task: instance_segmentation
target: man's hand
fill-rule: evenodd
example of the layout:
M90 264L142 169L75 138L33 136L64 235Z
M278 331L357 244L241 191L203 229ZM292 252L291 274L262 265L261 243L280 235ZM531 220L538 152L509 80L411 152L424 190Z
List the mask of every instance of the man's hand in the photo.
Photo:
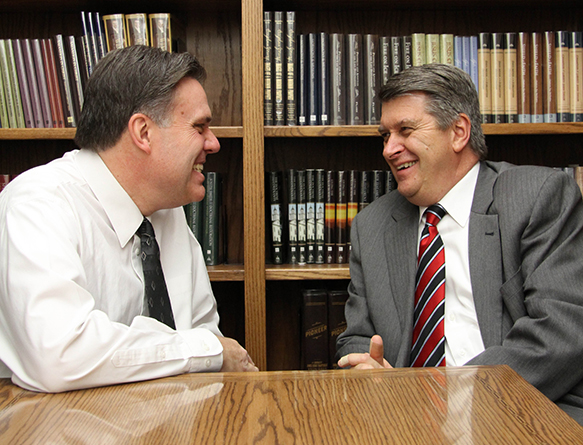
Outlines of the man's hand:
M237 341L233 339L225 337L217 336L223 347L223 364L220 372L241 372L258 371L258 369L245 349L239 345Z
M389 368L393 367L383 358L384 352L382 338L378 335L374 335L371 339L369 353L354 353L343 356L338 362L339 367L343 368L360 369Z

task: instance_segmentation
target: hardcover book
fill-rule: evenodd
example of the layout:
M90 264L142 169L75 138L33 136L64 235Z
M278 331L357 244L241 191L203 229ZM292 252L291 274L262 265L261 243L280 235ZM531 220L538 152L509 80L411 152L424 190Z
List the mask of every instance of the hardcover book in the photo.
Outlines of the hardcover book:
M440 34L439 38L440 58L441 63L450 65L454 65L454 34Z
M364 123L367 125L378 125L380 121L380 103L378 96L380 85L379 56L379 39L377 35L370 34L366 34L363 39L364 85Z
M308 123L307 87L308 75L308 64L307 35L303 34L300 34L296 36L298 41L297 46L297 91L296 100L298 117L297 115L298 125L307 125Z
M531 123L531 101L530 64L530 33L522 32L517 33L517 34L517 61L518 65L517 72L518 112L518 123Z
M299 262L298 239L297 198L298 191L297 182L297 174L295 169L289 169L286 176L287 184L288 226L287 235L288 233L288 252L287 256L289 264L296 264Z
M330 64L332 68L330 71L330 125L346 125L346 88L345 49L345 39L343 34L334 33L330 35Z
M329 53L329 36L325 33L318 33L317 49L318 61L318 70L319 78L317 84L318 110L319 115L318 124L321 125L330 125L330 86L329 63L330 56Z
M542 66L543 80L543 114L544 122L548 122L550 123L557 122L557 107L556 84L555 78L556 74L555 41L555 32L551 31L543 32L542 38L543 48L543 62Z
M412 62L413 66L421 66L426 64L426 38L424 33L414 33L411 35L412 43Z
M326 173L326 187L325 210L325 221L324 241L325 247L325 264L331 264L336 263L337 252L336 249L336 206L337 200L336 171L327 170Z
M0 39L0 75L2 79L3 88L8 120L1 123L5 126L11 128L18 128L17 113L15 98L15 87L18 86L13 84L9 74L8 60L5 41L6 40Z
M347 206L348 202L347 185L347 172L342 170L336 172L336 182L337 186L336 197L336 227L335 231L336 237L336 255L335 262L340 264L348 262L348 248L347 244L348 240L347 227Z
M531 123L540 123L544 122L544 97L543 74L543 62L544 64L543 49L542 34L538 32L534 32L530 34L531 40L530 72L531 86Z
M81 11L82 36L81 36L83 44L84 56L86 60L86 64L88 71L88 77L92 74L93 70L99 59L97 44L94 33L92 31L92 24L87 13L85 11Z
M44 62L43 62L41 45L39 39L31 39L31 45L37 80L38 89L44 128L53 128L53 118L51 110L47 80L47 75L44 68Z
M517 49L518 43L517 38L517 34L513 32L509 32L504 34L504 92L505 122L510 123L518 123L518 64Z
M428 33L426 36L426 64L435 63L441 63L440 39L439 34Z
M18 77L12 41L8 39L4 41L5 46L7 75L12 89L12 93L14 104L17 128L26 128L25 122Z
M285 261L285 255L283 239L282 208L282 181L281 172L275 171L270 171L268 175L269 208L270 212L271 256L273 264L283 264Z
M40 99L39 86L38 88L36 69L32 49L31 41L28 39L21 39L21 46L28 84L28 88L30 95L32 107L33 125L34 128L44 128L44 121Z
M412 36L408 35L404 35L406 36L401 36L401 40L402 62L401 66L403 70L409 68L413 65L413 49Z
M125 15L126 26L128 45L142 45L149 46L150 42L148 30L148 17L146 13L133 13Z
M273 15L274 19L273 34L273 56L274 82L273 86L274 104L274 124L280 126L285 125L285 111L284 88L284 79L285 75L284 70L284 13L281 11L275 11Z
M273 51L274 47L273 38L273 11L264 11L263 24L263 39L264 61L264 125L271 126L274 124L274 114L273 81L274 70L273 67Z
M124 16L123 14L110 14L103 16L104 27L107 50L110 51L121 48L128 47Z
M47 81L51 113L53 117L53 126L57 128L65 128L65 120L63 110L62 99L54 53L53 43L51 39L43 39L41 42L41 46L43 55L43 59Z
M297 170L297 188L298 192L297 197L297 214L298 246L298 264L303 265L307 263L307 237L306 204L307 199L306 180L306 170Z
M286 124L292 126L297 124L296 93L295 85L296 79L296 28L295 11L286 11L285 53L286 67L285 65L286 79L285 114Z
M330 368L334 369L339 368L335 359L336 349L336 341L339 335L345 331L347 326L345 315L345 308L348 297L348 292L345 290L328 290L328 316L329 346L329 362Z
M377 199L385 193L385 171L381 170L373 170L371 173L371 202Z
M24 60L20 39L14 39L12 42L15 61L15 65L18 77L18 81L23 112L24 122L26 128L34 128L34 118L32 108L32 103L28 83L27 75Z
M398 36L392 36L390 39L391 44L390 45L391 69L391 76L400 72L404 69L403 58L404 60L403 47L403 39Z
M328 368L329 342L328 326L327 324L328 314L327 291L323 289L306 289L302 291L302 332L301 346L302 352L301 357L302 369L309 370L323 370Z
M318 56L318 34L314 33L309 33L307 36L307 85L306 89L307 105L307 121L308 125L319 125L319 108L320 98L319 93L320 91L318 83L320 78L319 69L320 66Z
M167 13L156 13L148 15L149 28L150 32L150 43L152 47L156 47L169 52L180 53L186 51L186 28L180 19L174 15Z
M306 233L307 255L306 261L308 264L312 264L316 262L316 169L306 169Z
M347 227L347 259L349 259L351 251L351 242L350 238L351 234L352 221L357 214L359 205L359 172L356 170L351 170L347 172L347 213L346 217Z
M572 33L572 46L570 49L571 93L571 111L574 122L583 122L583 32L577 31Z
M206 265L217 265L223 262L223 240L222 219L222 182L220 174L216 172L205 172L205 181L206 193L203 202L203 224L202 247Z
M572 120L570 101L571 96L570 89L570 69L569 64L570 60L571 32L563 31L557 31L555 37L556 79L557 116L557 122L571 122Z
M197 240L202 246L203 232L203 226L204 222L203 220L204 212L203 208L204 200L190 203L184 206L187 223L194 235Z
M325 206L326 196L326 172L322 169L316 169L315 174L315 204L316 226L316 264L325 264L325 214L326 210Z
M491 64L492 68L492 123L505 123L504 78L504 33L492 33L492 50L491 48L492 62Z
M479 36L478 63L479 69L479 100L482 123L492 123L491 107L492 101L491 55L491 37L489 33L480 33Z
M362 171L360 175L359 191L360 195L359 196L359 211L362 211L366 206L372 202L371 195L371 179L372 171Z
M362 55L362 35L358 34L348 34L347 39L347 125L363 125L364 121L363 81L362 72L363 68Z
M391 53L391 36L381 36L379 39L380 63L380 68L379 66L380 73L381 85L385 85L392 74Z

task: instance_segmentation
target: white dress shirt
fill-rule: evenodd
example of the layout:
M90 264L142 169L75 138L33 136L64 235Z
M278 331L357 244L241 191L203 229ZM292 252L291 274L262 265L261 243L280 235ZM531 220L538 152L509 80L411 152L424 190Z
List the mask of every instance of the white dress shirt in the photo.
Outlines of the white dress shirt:
M161 251L161 261L177 327L176 331L146 315L139 237L135 233L143 219L141 212L96 153L88 150L75 150L48 164L27 171L11 182L0 195L0 377L11 377L14 383L27 389L53 392L151 379L188 372L219 370L222 365L222 346L217 337L219 316L200 246L187 225L183 208L159 211L150 216Z
M474 192L479 172L479 162L439 202L448 212L439 223L437 228L444 244L446 273L445 296L445 350L447 366L462 366L485 349L479 327L473 297L469 265L469 221ZM427 207L420 207L419 239L425 223L424 213Z

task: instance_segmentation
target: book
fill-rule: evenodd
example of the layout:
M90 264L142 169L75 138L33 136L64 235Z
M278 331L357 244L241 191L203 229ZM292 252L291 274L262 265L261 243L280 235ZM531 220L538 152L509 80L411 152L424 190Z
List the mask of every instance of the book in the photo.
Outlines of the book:
M328 297L326 289L304 289L302 292L302 316L301 363L302 369L309 370L323 370L328 368L328 359L329 351L327 318L328 320L328 304L327 299Z
M83 44L84 54L86 61L86 65L88 69L88 77L92 74L93 70L99 59L99 56L95 36L92 30L92 23L87 12L81 11L82 36L81 36Z
M583 32L579 31L572 32L572 45L570 49L570 67L571 75L570 79L571 99L571 111L574 122L583 122Z
M296 28L295 11L286 11L285 53L286 67L285 65L286 80L285 91L286 89L285 106L285 120L287 125L297 125L296 93L295 89L296 75Z
M540 123L544 122L544 100L543 77L543 51L542 34L539 32L533 32L530 34L531 42L530 49L531 55L530 53L531 105L531 123Z
M348 258L348 248L347 243L348 239L347 228L347 207L348 201L347 184L347 171L341 170L336 172L336 222L335 233L336 237L335 244L336 244L335 249L336 256L334 262L341 264L347 262Z
M153 14L148 14L148 19L150 34L150 45L168 52L180 53L186 51L186 28L180 19L175 15L167 13L157 13Z
M570 59L571 32L563 31L556 31L555 36L556 84L557 118L557 122L571 122L572 120L570 101L571 96L570 89L570 76L571 74L569 65Z
M18 77L18 81L23 112L25 128L34 128L34 118L32 108L32 102L29 89L27 76L20 39L14 39L12 42L13 50L15 61L15 65Z
M371 173L371 202L375 200L384 195L385 191L385 172L382 170L372 170Z
M379 56L379 39L378 35L370 34L366 34L363 38L363 49L364 97L364 124L369 125L378 125L380 121L380 103L378 96L380 85Z
M222 179L220 174L216 172L205 172L205 181L206 193L203 202L203 221L202 248L205 261L207 266L219 264L223 262L223 239L222 218Z
M44 64L48 90L49 96L50 107L53 120L53 127L58 128L64 128L65 126L62 101L57 72L56 61L55 63L53 43L51 39L42 39L41 44L43 62Z
M65 52L66 54L68 67L70 71L70 77L73 102L77 119L79 118L84 100L84 86L86 79L83 78L78 47L75 36L67 36L65 40Z
M479 83L478 60L478 35L473 35L469 37L469 44L470 54L469 52L470 69L469 73L477 92L479 89Z
M54 126L54 122L51 108L47 82L47 75L45 71L40 40L38 39L31 39L31 46L37 80L38 89L43 119L43 128L51 128Z
M69 72L69 61L68 63L65 47L65 37L61 34L57 34L54 38L55 59L57 63L57 70L59 77L59 86L62 93L62 100L66 127L76 127L78 116L76 109L71 76Z
M362 171L360 175L359 190L359 211L362 211L366 206L372 202L371 195L371 171Z
M273 89L274 113L274 125L280 126L285 125L285 111L284 88L284 62L284 13L281 11L275 11L273 14L273 71L274 80Z
M113 50L127 47L127 35L125 27L125 20L123 14L109 14L103 16L104 27L106 44L108 52Z
M326 174L324 169L316 169L315 174L315 206L316 228L316 255L315 264L325 264L325 219L326 181Z
M307 35L303 34L299 34L297 37L297 81L296 85L297 89L296 95L297 115L298 125L308 125L307 87L308 75L308 64Z
M319 77L317 84L318 107L317 111L319 116L318 121L319 125L330 125L330 95L329 54L329 36L325 33L318 33L317 38L318 73Z
M543 61L542 65L543 81L543 116L544 122L557 122L557 109L556 86L555 77L556 73L555 46L555 33L552 31L547 31L542 33L542 49Z
M288 228L287 232L288 236L288 251L287 253L288 263L292 264L296 264L299 262L298 239L297 201L297 195L298 191L297 184L297 177L296 170L292 169L288 169L286 174L287 190L287 204Z
M28 39L21 39L21 46L28 84L28 88L30 95L32 108L33 124L33 128L44 128L44 122L40 100L40 96L34 59L32 49L31 41Z
M339 368L335 359L336 349L336 341L339 335L345 331L347 326L345 315L345 308L348 297L348 292L345 290L328 290L328 326L329 336L328 340L329 350L329 356L328 360L330 368L334 369Z
M307 198L306 181L306 170L297 170L297 229L298 233L297 237L298 249L298 264L303 265L307 263L307 239L306 202Z
M346 85L345 50L345 41L344 34L334 33L330 35L330 43L329 45L330 53L330 125L346 125Z
M349 125L363 125L364 121L363 110L364 112L363 91L363 81L362 42L362 35L358 34L348 34L346 43L347 61L347 118L346 123Z
M274 109L273 86L272 82L274 73L273 68L274 61L273 60L273 11L264 11L263 16L263 49L264 53L263 57L264 65L264 125L269 126L273 125L274 121Z
M427 64L434 63L441 63L440 38L439 34L428 33L424 36L426 37L426 42L425 46L426 52L425 59Z
M307 66L306 95L307 115L306 117L308 125L319 125L319 110L318 108L320 101L319 91L320 92L318 82L320 78L319 69L320 65L318 62L318 34L314 33L309 33L307 36Z
M517 32L517 81L518 103L518 123L531 123L531 86L530 73L531 69L530 64L530 56L531 52L530 47L530 34L525 32Z
M439 38L440 58L441 63L450 65L454 65L454 34L440 34Z
M458 68L463 70L463 59L464 55L463 46L463 37L461 36L456 35L455 37L454 35L454 66Z
M380 57L379 66L381 85L385 85L389 79L392 74L391 53L391 36L381 36L379 39L379 45ZM399 58L399 64L401 62Z
M0 128L10 128L10 124L9 122L5 96L3 82L1 74L0 76Z
M385 194L392 192L393 190L397 190L398 186L396 179L391 170L387 170L385 173Z
M518 123L518 68L517 47L518 43L517 38L517 34L513 32L504 33L504 106L505 116L504 118L506 123Z
M284 264L285 260L285 255L283 239L282 208L282 181L281 172L276 171L268 172L268 182L269 204L270 216L271 254L271 259L274 264Z
M347 234L347 259L349 259L351 251L351 240L350 240L352 224L354 218L357 214L359 209L359 172L356 170L351 170L347 172L347 212L346 216Z
M203 232L203 226L204 222L203 219L204 213L203 209L204 199L201 201L192 202L184 206L185 214L187 223L196 239L202 246Z
M332 264L336 262L336 205L337 199L336 195L337 191L336 180L336 172L328 169L326 172L326 197L325 195L324 235L325 255L324 260L326 264Z
M316 169L306 169L306 242L307 246L306 261L308 264L312 264L316 262Z
M462 48L462 68L467 74L471 75L470 64L470 56L471 52L470 45L470 36L461 36Z
M15 101L15 90L17 86L13 84L12 80L9 73L8 60L6 48L6 44L4 39L0 39L0 75L2 79L2 85L4 92L4 98L6 106L7 116L7 120L1 124L7 128L18 128L17 111Z
M133 13L125 15L125 21L127 36L127 41L128 45L142 45L149 46L150 42L148 30L148 15L145 13Z
M411 35L412 45L412 66L421 66L426 64L426 38L424 33L414 33Z
M412 36L408 35L400 37L401 43L402 59L401 68L402 70L410 68L413 64L413 47Z
M13 48L12 40L8 39L5 42L6 60L7 64L8 76L12 89L12 90L17 128L26 128L20 90L18 75L16 65L15 56Z
M504 33L492 33L491 61L492 87L492 123L505 123L504 79Z
M491 110L492 99L491 58L491 38L490 33L479 33L478 67L479 65L479 99L481 118L481 123L491 123L492 119Z
M94 12L96 13L89 12L88 15L90 26L93 24L92 34L93 32L97 46L97 54L98 60L104 57L107 52L107 46L105 33L102 20L99 12Z

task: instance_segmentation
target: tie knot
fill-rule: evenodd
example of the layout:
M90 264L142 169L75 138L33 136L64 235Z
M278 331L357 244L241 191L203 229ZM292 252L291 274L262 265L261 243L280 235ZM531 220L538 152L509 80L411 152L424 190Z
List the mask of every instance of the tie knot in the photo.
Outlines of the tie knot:
M146 235L152 238L156 237L155 236L153 227L149 220L146 218L144 218L142 223L138 229L137 232L140 237L143 237L143 235Z
M427 208L425 212L427 224L434 226L436 226L446 213L445 209L439 204L434 204Z

